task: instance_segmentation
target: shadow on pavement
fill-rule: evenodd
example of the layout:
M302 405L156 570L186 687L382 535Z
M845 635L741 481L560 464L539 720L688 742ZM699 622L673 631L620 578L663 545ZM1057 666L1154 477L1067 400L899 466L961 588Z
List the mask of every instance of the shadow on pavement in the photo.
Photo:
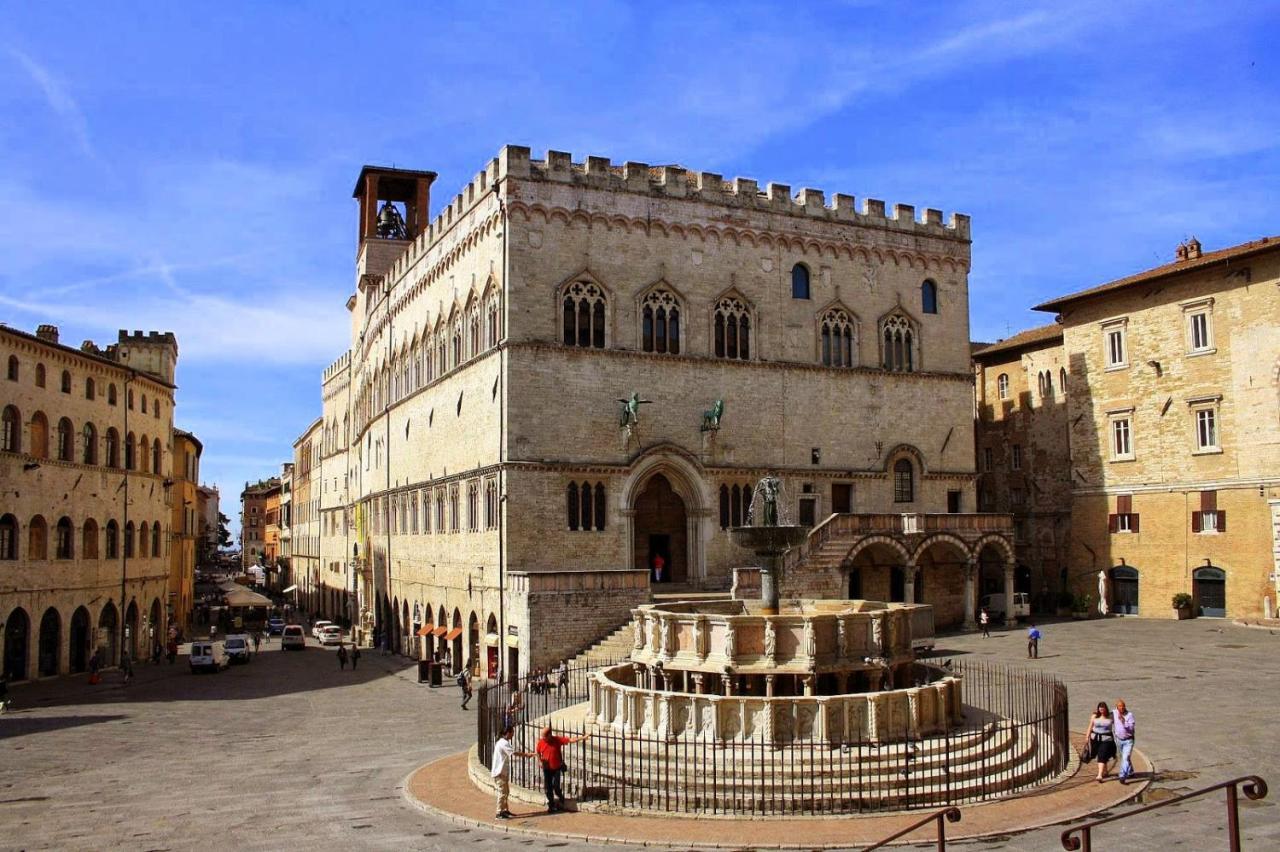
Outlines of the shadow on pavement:
M36 717L23 717L19 715L6 714L0 721L0 740L88 725L116 721L126 718L123 714L70 716Z

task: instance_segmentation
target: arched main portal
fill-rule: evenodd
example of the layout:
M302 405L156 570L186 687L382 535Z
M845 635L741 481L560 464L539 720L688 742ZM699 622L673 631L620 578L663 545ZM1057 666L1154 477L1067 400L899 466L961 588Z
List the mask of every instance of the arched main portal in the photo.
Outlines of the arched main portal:
M480 650L480 640L479 619L476 613L472 611L469 618L468 627L468 651L467 664L473 676L478 676L481 659Z
M634 527L633 543L634 567L639 570L648 570L653 583L683 583L689 580L688 517L684 500L674 490L669 479L663 473L657 473L649 478L635 500L633 521Z
M27 670L29 649L30 619L23 608L17 608L10 612L5 622L4 635L3 676L10 680L19 681L27 679Z
M1126 565L1114 566L1109 571L1111 599L1109 603L1110 611L1118 615L1139 615L1139 572L1131 566Z
M56 675L58 671L59 655L61 643L61 622L59 614L56 609L50 607L44 613L41 620L39 635L38 656L38 675L42 677Z
M82 606L76 609L71 620L69 635L69 668L72 673L79 673L87 671L89 656L91 652L91 618L87 609Z
M115 665L118 659L119 633L118 613L114 603L108 602L101 611L98 622L98 635L97 644L103 655L102 664L108 666Z

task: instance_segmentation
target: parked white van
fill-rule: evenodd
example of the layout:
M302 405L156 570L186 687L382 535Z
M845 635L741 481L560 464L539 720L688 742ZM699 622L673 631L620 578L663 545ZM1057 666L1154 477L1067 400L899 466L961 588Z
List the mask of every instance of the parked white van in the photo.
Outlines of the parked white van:
M283 629L281 635L281 647L285 650L294 649L301 650L305 650L306 646L305 634L302 626L297 624L288 624Z
M250 637L246 634L231 634L226 637L223 643L224 650L228 659L229 663L246 663L250 662L252 644Z
M981 600L981 607L987 610L989 616L993 622L1006 616L1006 602L1004 593L997 593L984 596ZM1028 593L1015 593L1012 611L1012 615L1015 620L1029 617L1031 613Z
M193 674L199 671L210 671L217 672L226 667L227 661L221 643L197 640L192 642L189 659L190 667Z

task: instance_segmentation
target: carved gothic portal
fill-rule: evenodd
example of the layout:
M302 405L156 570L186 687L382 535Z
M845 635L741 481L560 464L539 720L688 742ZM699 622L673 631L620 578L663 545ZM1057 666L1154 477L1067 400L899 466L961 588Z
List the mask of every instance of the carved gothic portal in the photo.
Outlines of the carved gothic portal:
M633 523L633 556L635 569L648 569L653 583L683 583L689 580L689 563L688 518L685 503L672 487L670 482L662 473L655 473L645 484L635 501Z

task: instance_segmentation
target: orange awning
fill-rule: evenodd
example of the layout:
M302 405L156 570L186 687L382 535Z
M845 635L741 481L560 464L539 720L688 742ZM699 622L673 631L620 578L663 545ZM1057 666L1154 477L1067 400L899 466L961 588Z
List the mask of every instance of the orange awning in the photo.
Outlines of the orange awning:
M416 634L419 637L425 637L431 635L434 626L430 623L427 623L419 628Z
M435 627L432 631L432 635L437 637L444 636L448 632L449 628L445 625L438 626L440 627Z
M448 631L445 637L446 641L451 641L460 636L464 629L460 627L455 627Z

